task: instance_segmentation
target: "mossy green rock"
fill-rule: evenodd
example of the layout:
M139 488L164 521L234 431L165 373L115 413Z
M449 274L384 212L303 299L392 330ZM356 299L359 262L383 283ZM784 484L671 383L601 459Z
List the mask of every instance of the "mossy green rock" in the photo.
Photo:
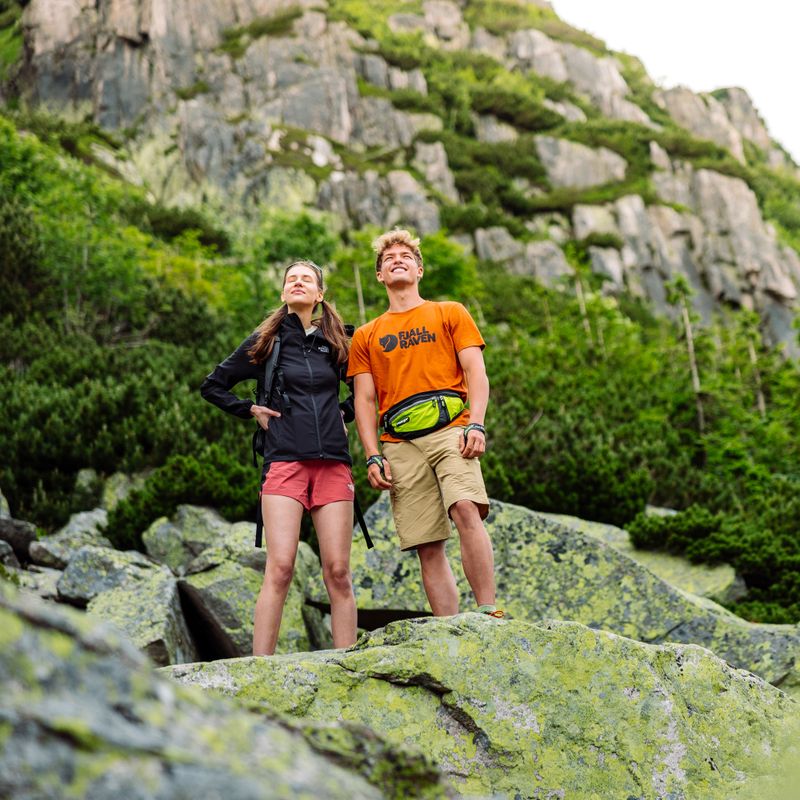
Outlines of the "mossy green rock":
M709 565L694 564L682 557L662 552L638 549L633 546L627 531L612 525L590 521L567 515L546 513L541 516L551 519L567 527L595 537L636 561L668 583L684 591L711 599L719 603L730 603L742 598L746 592L746 586L730 564Z
M100 593L128 584L136 584L145 582L158 573L171 579L171 573L167 568L155 563L136 551L120 551L109 548L86 545L77 550L58 581L58 592L61 600L80 606L85 606Z
M800 707L779 690L751 674L733 668L707 650L691 645L649 645L571 622L498 621L472 612L449 618L420 618L395 622L364 637L350 650L222 661L170 668L173 679L281 712L322 721L343 720L368 725L393 744L420 742L460 793L467 795L538 798L656 798L726 800L748 782L770 774L778 762L777 744L800 712Z
M792 693L800 690L800 626L751 624L704 598L695 597L667 584L649 570L604 543L519 506L493 501L486 525L494 545L498 601L514 618L535 621L544 618L571 620L647 642L696 643L708 648L735 666L749 670ZM375 548L371 550L354 546L352 559L353 579L359 609L392 609L425 613L428 609L415 553L400 553L386 495L366 513ZM455 531L447 548L460 591L462 609L474 608L473 596L461 569L458 537ZM324 602L325 594L320 582L312 582L311 600Z
M104 592L93 599L87 607L88 615L110 623L117 627L158 666L195 661L198 653L183 616L176 580L171 576L158 573L143 581L126 585Z
M101 508L90 512L83 512L73 515L68 525L53 535L35 541L30 544L29 551L31 561L37 565L63 570L68 564L75 553L83 547L89 545L99 547L112 548L111 542L100 533L107 520L107 512Z
M108 800L171 800L175 798L225 798L229 800L305 799L322 798L353 800L383 797L382 792L309 744L300 732L275 720L234 708L231 704L189 687L182 687L154 673L144 657L113 630L70 609L49 604L0 582L0 700L0 794L9 800L48 798Z
M257 571L248 564L252 559L252 540L248 533L248 539L238 548L235 537L225 545L218 545L200 554L189 566L189 570L204 567L201 571L193 572L180 581L181 590L200 616L212 639L217 652L231 657L249 655L252 651L254 607L263 581L263 566ZM306 585L311 575L319 572L319 561L306 543L299 543L295 572L284 607L276 653L288 653L306 651L330 646L330 635L325 629L322 612L306 604Z
M171 519L163 517L153 522L142 536L147 554L156 560L169 566L174 572L181 574L187 564L206 549L221 544L231 531L231 524L212 509L188 505L180 505Z

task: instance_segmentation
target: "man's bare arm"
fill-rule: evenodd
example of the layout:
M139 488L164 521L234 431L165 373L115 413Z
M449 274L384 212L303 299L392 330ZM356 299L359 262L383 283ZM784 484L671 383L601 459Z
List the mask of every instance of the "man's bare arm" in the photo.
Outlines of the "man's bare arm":
M458 352L458 358L464 373L467 385L470 414L470 421L483 425L488 404L490 387L481 348L477 346L465 348ZM479 431L474 429L469 431L466 440L461 442L461 453L464 458L471 458L478 457L484 453L486 448L485 435Z
M376 392L373 378L370 373L361 373L354 376L354 399L356 428L367 458L373 455L380 455L377 432L376 415ZM370 465L367 471L368 479L373 488L382 489L391 489L391 472L388 461L383 460L383 473L377 464Z

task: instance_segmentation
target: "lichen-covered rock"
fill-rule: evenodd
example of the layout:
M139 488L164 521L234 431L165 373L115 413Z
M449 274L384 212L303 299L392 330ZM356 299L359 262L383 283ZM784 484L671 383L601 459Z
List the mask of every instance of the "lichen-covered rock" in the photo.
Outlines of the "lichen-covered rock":
M196 661L198 653L183 615L176 580L167 569L150 571L139 579L132 580L96 595L87 605L87 614L99 620L109 622L118 628L158 666Z
M515 618L534 621L544 618L571 620L647 642L696 643L708 648L738 668L747 669L791 692L800 690L800 626L755 624L742 620L719 606L676 589L633 560L604 543L519 506L493 501L486 524L493 542L499 603ZM399 552L386 494L366 513L375 548L371 550L354 549L351 559L358 608L426 612L428 608L414 552ZM462 609L472 608L474 601L460 565L458 537L455 531L448 544L448 552L460 590ZM311 600L325 602L324 591L318 581L311 581Z
M101 507L109 511L116 507L119 502L127 497L130 492L141 487L144 483L146 475L142 473L134 475L130 475L120 472L113 474L104 482L101 497Z
M197 613L215 652L228 658L252 654L253 629L255 604L263 581L264 566L268 555L264 550L256 550L262 557L262 562L256 570L245 558L237 558L237 554L246 557L253 550L249 527L246 522L239 530L238 550L235 541L225 546L218 546L202 553L187 567L187 575L179 584L181 592ZM316 556L306 543L300 542L298 549L294 575L284 607L276 653L302 652L330 646L330 635L325 628L322 611L306 604L307 584L312 576L320 580L320 567Z
M55 534L32 542L29 548L30 559L37 565L63 570L78 550L87 545L106 548L112 548L111 542L101 533L107 522L108 515L105 509L98 508L93 510L72 515L69 522Z
M666 582L686 592L711 599L719 603L730 603L742 598L746 592L746 586L730 564L709 565L692 563L681 557L662 552L638 549L633 546L627 531L612 525L584 520L572 516L546 513L541 515L572 529L588 534L605 542L644 566Z
M77 550L70 560L58 583L59 597L64 601L83 607L99 594L117 587L149 580L154 574L162 574L171 577L171 573L166 567L156 564L145 556L135 551L120 551L109 548L86 545Z
M20 587L34 593L42 599L58 601L58 583L63 573L59 570L32 565L27 568L14 573L18 580Z
M154 674L145 658L108 626L102 626L69 609L43 603L0 584L0 681L5 689L0 695L0 784L3 798L71 797L101 800L195 797L224 797L233 800L290 800L313 797L352 800L384 797L378 786L338 765L336 750L336 725L331 725L327 744L324 728L306 738L298 723L289 725L232 707L226 702ZM369 767L379 776L383 769L397 783L424 772L419 754L405 776L401 752L385 747L385 756L375 755ZM360 755L357 743L348 754L353 762Z
M0 489L0 519L7 519L11 518L10 509L7 499Z
M189 505L180 505L171 520L164 517L154 521L142 537L148 555L171 568L175 573L180 573L189 562L203 551L224 541L231 529L231 524L212 509Z
M749 781L768 775L779 759L775 749L798 714L798 706L778 690L753 675L734 669L703 648L681 645L648 645L570 622L501 622L473 613L442 619L416 619L393 623L366 636L350 650L260 659L243 659L182 666L169 671L174 679L281 712L323 721L341 719L366 724L393 743L420 742L459 792L467 796L613 798L697 798L726 800Z

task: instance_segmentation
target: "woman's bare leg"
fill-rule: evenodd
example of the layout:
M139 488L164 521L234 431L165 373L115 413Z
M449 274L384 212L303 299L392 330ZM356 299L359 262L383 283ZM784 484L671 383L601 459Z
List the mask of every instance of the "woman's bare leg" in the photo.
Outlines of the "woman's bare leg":
M272 655L275 650L285 601L293 576L303 510L302 504L293 498L265 494L262 498L262 511L267 553L267 559L264 580L255 606L253 644L253 655Z
M318 539L324 579L331 603L331 624L334 647L339 648L349 647L356 642L356 607L351 578L350 562L353 516L353 504L349 501L338 501L313 509L311 513Z

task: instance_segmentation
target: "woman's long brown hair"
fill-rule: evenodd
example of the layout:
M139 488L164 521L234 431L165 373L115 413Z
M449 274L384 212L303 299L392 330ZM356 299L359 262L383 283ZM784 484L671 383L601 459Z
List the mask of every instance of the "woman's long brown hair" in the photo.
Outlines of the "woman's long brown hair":
M332 306L323 299L320 304L322 315L312 320L320 329L323 336L332 347L339 365L347 361L349 342L341 318ZM288 306L284 303L261 323L256 330L258 338L248 352L253 363L263 363L271 353L275 337L283 321L289 313ZM322 270L312 262L301 260L289 265L284 272L283 281L284 285L289 270L296 266L309 266L315 274L319 290L323 292Z

